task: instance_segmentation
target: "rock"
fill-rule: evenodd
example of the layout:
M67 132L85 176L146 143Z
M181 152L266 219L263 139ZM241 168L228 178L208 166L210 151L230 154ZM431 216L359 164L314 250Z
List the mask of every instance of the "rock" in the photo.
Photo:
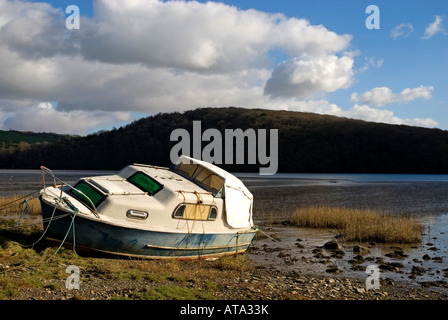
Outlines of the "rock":
M330 266L326 271L326 272L331 273L340 273L341 271L337 266L333 265L334 266Z
M412 268L411 275L416 276L425 274L426 270L422 267L417 266L413 266Z
M370 250L366 247L361 246L357 245L356 244L353 248L353 253L360 255L366 255L370 253Z
M396 272L400 270L398 269L404 267L403 264L394 262L390 263L391 262L387 262L380 265L379 268L384 270Z
M437 251L440 250L436 247L432 247L427 250L435 251Z
M444 280L435 280L437 281L432 281L418 282L424 287L431 287L435 286L438 287L442 287L447 288L448 286L448 282L447 282Z
M363 288L356 287L355 290L357 293L361 294L366 292L367 291Z
M283 252L281 252L276 256L282 258L288 256L288 254Z
M390 265L397 268L402 268L405 266L401 263L397 262L391 262Z
M427 261L428 260L432 259L431 258L428 254L424 254L426 255L423 255L422 259Z
M397 250L396 250L393 252L385 254L385 256L393 258L404 258L408 256L409 255L405 254L405 251L401 249Z
M324 248L328 250L342 250L342 246L336 241L332 240L334 241L330 241L324 244Z
M357 265L353 267L352 266L351 270L358 271L366 271L366 266L361 265Z
M331 256L331 257L341 259L345 256L345 252L341 250L334 250L332 255Z
M312 256L318 259L322 259L329 258L325 256L322 252L319 252L314 255Z

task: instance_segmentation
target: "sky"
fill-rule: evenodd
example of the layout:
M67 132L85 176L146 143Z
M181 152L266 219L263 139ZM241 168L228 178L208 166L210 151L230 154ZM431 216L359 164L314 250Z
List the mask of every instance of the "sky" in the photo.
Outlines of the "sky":
M158 0L54 0L50 1L0 0L0 129L75 134L84 135L121 126L143 117L163 112L183 111L203 107L225 107L229 106L310 112L384 123L400 124L448 130L448 1L319 0L313 1L291 0L166 1ZM69 10L74 4L81 14L77 21L75 11Z

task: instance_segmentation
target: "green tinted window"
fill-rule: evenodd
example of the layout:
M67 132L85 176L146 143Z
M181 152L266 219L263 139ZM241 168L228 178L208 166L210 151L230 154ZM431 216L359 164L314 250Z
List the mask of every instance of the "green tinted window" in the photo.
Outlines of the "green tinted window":
M163 188L163 185L159 184L159 183L148 176L141 172L138 172L129 178L127 180L142 190L146 192L148 192L148 194L153 195L159 191Z
M100 204L104 197L103 195L91 186L85 182L81 180L70 192L81 201L88 206L91 207L91 202L96 206ZM92 200L90 202L88 199ZM77 191L79 190L80 192Z

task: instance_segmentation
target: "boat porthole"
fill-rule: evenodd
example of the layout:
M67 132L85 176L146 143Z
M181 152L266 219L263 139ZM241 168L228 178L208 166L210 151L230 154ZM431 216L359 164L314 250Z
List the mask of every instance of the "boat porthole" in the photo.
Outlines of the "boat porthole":
M127 211L126 216L129 218L144 220L147 219L148 215L148 213L143 211L133 210L131 209Z

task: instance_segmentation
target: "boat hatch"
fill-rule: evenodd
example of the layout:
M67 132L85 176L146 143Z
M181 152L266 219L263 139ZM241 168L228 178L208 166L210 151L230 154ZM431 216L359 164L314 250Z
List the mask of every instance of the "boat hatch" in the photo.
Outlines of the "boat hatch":
M102 203L107 196L103 194L93 186L81 179L74 187L74 188L69 190L69 193L88 207L92 209L91 201L96 208Z
M158 182L152 178L142 172L138 171L127 179L128 183L129 182L143 191L149 193L147 194L152 196L154 195L158 192L163 189L163 185Z

